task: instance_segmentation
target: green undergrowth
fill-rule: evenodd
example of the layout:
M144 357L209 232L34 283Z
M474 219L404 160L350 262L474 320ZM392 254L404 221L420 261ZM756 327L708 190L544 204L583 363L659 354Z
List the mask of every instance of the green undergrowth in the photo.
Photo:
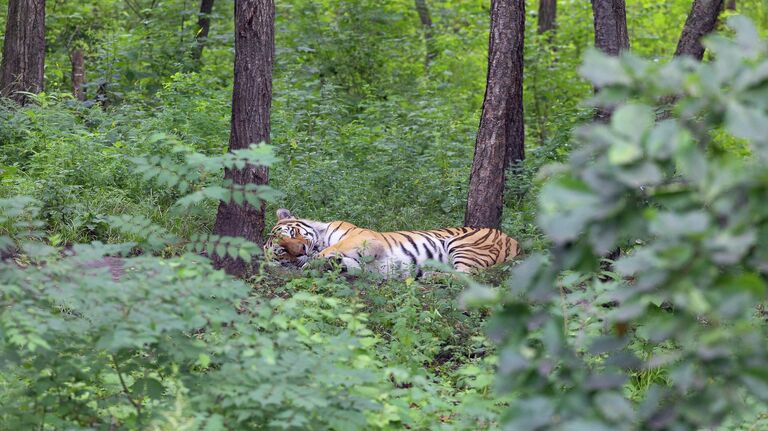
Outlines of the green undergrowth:
M217 206L204 202L192 211L178 212L171 206L180 194L134 175L133 156L169 156L183 149L216 156L226 151L228 123L226 103L220 94L194 93L200 88L190 76L174 78L167 88L169 99L180 101L161 109L126 104L103 111L97 106L86 107L71 101L67 95L41 95L33 105L19 109L0 105L0 196L7 197L20 194L34 197L43 201L43 214L48 231L59 235L63 243L91 241L115 242L127 239L103 222L108 216L123 214L141 215L182 236L210 229ZM282 191L286 199L269 207L266 224L274 223L273 208L287 206L301 217L327 221L347 220L360 226L380 230L430 229L462 225L474 121L463 121L460 130L445 129L440 146L414 147L415 138L402 130L414 130L410 119L387 118L388 127L371 129L363 125L375 119L370 119L348 125L333 122L324 126L322 133L283 130L281 111L275 112L275 143L280 161L272 167L271 186ZM524 191L509 197L503 230L520 240L525 249L540 248L543 240L535 226L535 190L531 188L535 165L522 177L510 178L512 191L523 187ZM449 112L432 119L424 119L425 128L440 129ZM383 105L368 115L381 115L394 107ZM208 105L203 115L194 107L199 101ZM421 141L431 141L435 136L422 136ZM454 150L446 150L444 145L456 145Z
M384 281L371 275L353 277L336 272L304 273L266 267L260 276L242 282L211 269L209 260L191 253L160 259L150 255L130 256L131 244L81 244L68 249L49 246L25 235L40 224L26 219L18 209L26 207L34 213L30 200L3 200L3 224L18 216L13 237L2 237L19 245L21 254L0 263L1 303L0 397L9 401L0 406L0 422L11 428L86 429L108 427L115 429L334 429L497 429L500 413L513 397L500 397L492 390L496 355L483 332L488 310L466 311L458 300L465 284L449 277L429 282L409 279ZM126 256L118 259L106 258L105 254Z
M460 304L460 297L467 284L447 275L431 280L408 278L404 280L383 280L375 275L367 274L355 276L334 272L320 274L272 269L253 283L256 292L284 299L308 293L330 299L364 313L367 326L376 337L376 358L389 368L400 370L403 376L411 376L401 380L393 373L393 383L397 388L433 392L426 409L434 414L431 427L441 423L446 427L459 426L459 429L497 427L499 413L509 399L499 399L494 395L493 377L496 361L495 351L485 335L485 323L490 310L468 310ZM414 411L417 416L425 413Z

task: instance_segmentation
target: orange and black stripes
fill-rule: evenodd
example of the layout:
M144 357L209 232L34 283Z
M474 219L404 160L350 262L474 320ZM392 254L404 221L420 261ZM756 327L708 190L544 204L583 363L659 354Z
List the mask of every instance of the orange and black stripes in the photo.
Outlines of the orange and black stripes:
M497 229L468 227L410 231L378 232L358 227L348 222L338 221L327 223L291 218L279 221L272 231L268 245L274 248L276 257L283 262L305 262L312 257L328 258L335 257L347 266L360 267L364 261L371 261L376 270L383 272L424 266L429 260L451 265L455 270L465 272L498 264L514 257L519 249L516 241ZM371 259L360 259L368 255ZM273 238L280 238L277 242Z

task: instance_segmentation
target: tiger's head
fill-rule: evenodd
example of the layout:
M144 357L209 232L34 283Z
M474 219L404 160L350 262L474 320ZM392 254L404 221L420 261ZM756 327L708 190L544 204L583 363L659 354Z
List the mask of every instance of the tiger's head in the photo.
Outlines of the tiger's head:
M278 222L272 229L265 244L265 252L272 255L274 259L282 265L289 266L301 266L308 262L317 250L318 240L319 236L316 230L306 221L296 218L289 210L282 208L277 210L277 216Z

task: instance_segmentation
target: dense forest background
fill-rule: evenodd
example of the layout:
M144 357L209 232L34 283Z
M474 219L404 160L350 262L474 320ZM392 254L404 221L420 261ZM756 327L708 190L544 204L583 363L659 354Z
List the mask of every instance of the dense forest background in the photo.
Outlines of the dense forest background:
M387 2L277 2L272 140L283 161L272 171L271 184L286 195L279 203L305 218L349 220L378 230L461 225L474 141L485 87L490 5L486 2L430 2L432 44L437 53L426 68L424 30L412 1ZM135 210L178 229L204 229L212 224L211 213L192 220L168 219L157 213L169 200L162 192L150 195L127 174L119 155L136 155L174 140L207 153L223 152L228 141L233 57L233 2L215 3L202 59L195 62L198 3L193 1L135 2L58 2L47 5L46 105L59 105L63 110L35 110L36 115L18 114L2 130L7 165L45 156L60 163L42 163L19 189L33 195L57 185L46 199L57 199L58 215L70 220L51 220L66 240L93 239L90 217ZM593 43L593 23L590 2L563 3L558 11L557 31L538 36L535 2L528 5L525 53L525 104L527 164L531 172L548 161L561 160L569 150L569 134L574 125L591 114L580 103L593 89L577 72L583 54ZM690 8L689 1L628 3L626 13L633 53L661 61L671 58ZM88 102L109 104L108 114L69 103L57 94L70 92L70 53L79 46L86 55L86 90ZM515 236L535 236L529 203L508 199L503 228ZM742 1L738 10L763 24L767 18L762 1ZM530 188L527 180L512 187ZM37 148L51 148L41 155Z
M0 181L2 246L14 249L2 265L0 304L0 429L546 429L765 429L768 386L764 301L765 171L760 165L765 147L767 1L726 1L702 65L682 63L663 68L674 56L692 1L630 0L625 4L631 55L620 60L595 55L593 9L588 1L558 1L553 28L541 32L539 1L525 2L524 89L525 162L508 176L501 229L521 242L526 260L471 277L437 280L348 278L337 272L293 273L269 267L242 281L214 270L199 251L259 259L259 251L244 243L217 243L210 238L220 196L209 186L241 158L270 166L270 188L259 191L258 199L269 200L266 226L273 225L275 208L286 207L303 218L350 221L378 231L462 226L487 76L490 1L276 1L271 150L263 148L228 159L234 56L234 1L212 1L207 37L201 36L200 2L190 0L48 1L46 7L44 89L23 106L0 99ZM630 257L613 269L598 265L617 245ZM610 124L582 129L595 118L595 106L616 111ZM73 62L83 77L81 92L73 91ZM565 172L559 182L543 182L542 177ZM595 101L595 86L611 88ZM655 108L680 102L670 113Z

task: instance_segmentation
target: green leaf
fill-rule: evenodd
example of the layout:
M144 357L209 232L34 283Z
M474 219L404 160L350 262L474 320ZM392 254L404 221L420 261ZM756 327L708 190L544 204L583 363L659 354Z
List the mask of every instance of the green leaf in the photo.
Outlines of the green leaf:
M679 172L691 180L698 184L702 184L708 175L709 164L703 151L695 145L689 145L678 147L674 157Z
M674 153L676 148L691 146L691 135L687 130L680 128L676 120L666 120L659 123L652 129L645 142L645 146L649 156L658 159L665 160L671 157Z
M211 360L210 356L204 353L200 353L198 357L198 361L197 362L200 367L204 369L208 367L210 365L211 361Z
M615 431L615 428L606 425L600 422L592 420L578 419L569 421L559 428L562 431Z
M495 303L498 297L498 291L494 289L474 283L469 286L469 288L464 291L459 299L459 303L462 308L471 308Z
M238 256L244 261L248 263L252 262L252 257L250 253L244 248L240 248L238 251Z
M620 170L616 174L618 179L628 186L636 189L643 186L653 186L661 183L664 178L662 171L655 163L649 162L645 162L634 166L630 166Z
M601 392L595 398L595 404L606 418L613 421L621 421L634 422L635 416L634 410L630 402L623 396L616 392Z
M734 294L738 292L747 292L751 296L756 299L764 298L767 290L766 283L761 276L752 272L735 275L730 275L724 276L718 284L721 288L733 293Z
M764 53L766 49L765 46L765 42L761 40L759 32L751 20L744 16L737 15L735 16L728 17L727 21L728 25L736 31L736 42L741 50L743 50L748 55L753 56L759 53Z
M710 218L708 214L702 211L692 211L685 213L678 213L665 211L658 213L654 220L652 220L650 227L651 231L654 235L677 236L693 235L702 233L708 229L710 225Z
M232 197L234 201L237 205L242 206L244 202L245 197L243 192L239 190L233 190L232 195Z
M221 241L216 245L215 250L216 255L222 258L226 257L227 255L227 250L226 245L222 242L224 241Z
M201 430L206 431L223 431L227 429L224 422L224 418L219 414L213 414L206 418L204 422L206 426Z
M570 178L560 178L544 185L541 192L540 201L539 223L542 228L553 241L563 243L571 240L582 234L585 226L589 221L599 217L601 204L599 197L590 192L584 183Z
M611 163L617 165L626 165L639 160L642 156L642 149L638 144L625 140L617 140L609 149L608 158Z
M761 143L768 141L768 115L756 108L748 107L741 104L736 101L730 101L727 105L726 118L726 122L729 132L738 137Z
M648 106L634 103L630 103L620 107L615 111L611 117L611 127L618 132L629 139L634 143L639 143L644 134L653 127L655 120L655 115L652 109Z
M162 396L165 390L161 382L153 378L141 378L136 380L131 387L131 392L138 396L146 396L153 399L160 399Z
M579 73L594 84L597 88L613 85L629 85L632 81L630 76L624 69L618 57L609 56L595 49L591 49L586 52L582 66L579 69Z

